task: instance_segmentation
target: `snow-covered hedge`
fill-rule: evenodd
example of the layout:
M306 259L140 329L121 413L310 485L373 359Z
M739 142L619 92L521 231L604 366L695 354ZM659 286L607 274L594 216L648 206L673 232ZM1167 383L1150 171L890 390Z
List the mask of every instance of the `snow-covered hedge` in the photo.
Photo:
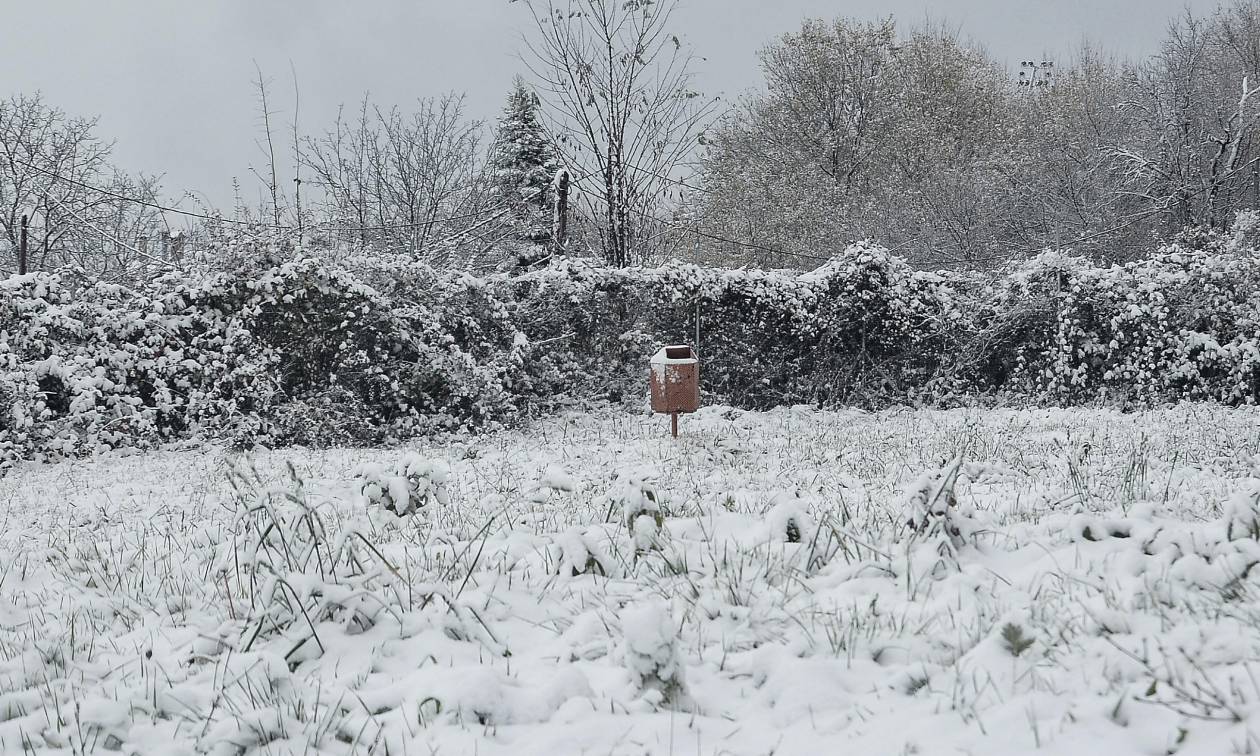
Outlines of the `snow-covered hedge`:
M1105 268L1056 253L1047 253L1024 264L972 296L983 313L978 343L990 370L978 388L997 388L1059 404L1111 401L1127 405L1172 402L1186 399L1252 404L1260 400L1260 259L1254 251L1213 254L1173 246L1146 260Z
M551 341L546 354L558 371L592 391L641 392L644 364L661 343L696 343L697 317L704 389L711 400L751 407L853 400L873 404L902 398L935 377L950 329L946 326L960 309L945 276L918 272L883 249L858 244L845 250L821 268L807 274L706 268L678 263L655 269L611 269L570 261L510 281L513 296L521 305L521 328L534 342Z
M704 389L708 400L752 408L801 403L883 405L893 402L951 403L988 395L1054 404L1105 402L1126 405L1205 400L1235 404L1260 402L1260 256L1251 248L1225 245L1202 250L1171 245L1143 261L1108 268L1054 251L1012 265L995 276L913 271L904 261L875 246L854 245L811 273L724 270L677 264L655 269L609 269L571 261L507 281L503 297L518 302L521 330L536 343L548 342L544 358L574 386L591 394L643 391L643 365L660 343L696 343L697 316Z
M706 400L750 408L803 403L879 406L897 402L950 403L987 395L1058 404L1091 402L1158 403L1188 399L1250 404L1260 400L1260 257L1247 246L1220 244L1202 250L1174 245L1143 261L1107 268L1055 252L1013 266L996 277L919 272L881 248L856 244L811 273L715 269L677 263L654 269L613 269L569 259L519 276L444 274L400 256L329 262L307 260L222 273L170 274L138 290L78 280L71 274L33 274L0 281L0 442L0 464L210 434L243 443L327 445L373 443L441 429L495 424L572 399L635 398L645 393L646 359L661 343L695 342L697 323Z
M431 430L497 422L510 418L522 393L516 378L525 345L514 329L487 337L478 324L504 325L473 296L451 294L424 302L396 302L344 273L309 259L238 275L220 274L189 281L171 274L139 291L101 284L77 285L65 275L36 274L0 281L0 399L8 410L0 419L0 462L86 453L107 448L143 446L198 434L224 435L239 443L304 444L370 443Z
M222 351L222 344L206 339L206 323L175 294L140 293L104 284L77 286L65 276L33 274L0 281L0 398L7 410L0 419L0 463L7 459L72 454L91 448L147 444L189 433L203 423L216 378L226 372L233 356Z

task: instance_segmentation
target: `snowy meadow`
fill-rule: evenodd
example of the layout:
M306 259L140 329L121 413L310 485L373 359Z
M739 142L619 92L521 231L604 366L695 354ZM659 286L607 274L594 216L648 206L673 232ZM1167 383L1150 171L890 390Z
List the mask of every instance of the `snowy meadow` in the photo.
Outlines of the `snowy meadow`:
M582 755L1260 756L1260 0L1012 2L932 3L899 20L891 2L837 2L828 21L806 0L522 0L311 4L297 15L259 2L10 3L0 41L0 378L0 756Z
M18 467L0 481L5 561L0 572L0 749L5 753L294 754L657 754L1248 754L1260 750L1260 615L1254 566L1260 562L1260 413L1192 404L1128 415L1106 410L892 410L876 413L788 408L761 413L712 406L683 419L681 438L670 439L667 419L617 410L562 415L494 435L437 437L406 448L236 452L199 445Z

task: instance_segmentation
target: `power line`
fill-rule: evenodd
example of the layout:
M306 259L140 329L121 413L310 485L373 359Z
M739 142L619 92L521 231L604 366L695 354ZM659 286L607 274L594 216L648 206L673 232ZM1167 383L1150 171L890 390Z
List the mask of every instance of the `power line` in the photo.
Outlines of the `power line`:
M237 220L179 209L125 195L76 180L27 162L14 159L14 162L37 171L57 180L124 201L165 212L211 221L247 226L293 231L298 230L296 226ZM636 207L629 209L645 218L673 228L690 232L709 240L727 243L772 254L826 262L829 258L802 252L774 248L760 244L733 239L694 228L686 228L675 222L662 219ZM504 204L497 207L415 223L375 226L320 227L323 232L343 231L348 232L382 231L403 229L482 217L488 213L497 212L494 217L499 217L509 208ZM622 163L632 169L698 191L712 191L693 186L683 181L665 176L629 163ZM574 179L575 183L589 177L596 171L588 171ZM547 189L543 188L535 191L534 196L522 198L527 201L541 195Z
M621 164L641 173L684 187L693 191L710 194L715 192L710 189L693 185L682 180L673 178L632 164L623 162Z
M151 255L125 242L81 217L59 200L52 198L55 203L63 210L90 229L107 239L135 254L173 268L179 268L169 261Z
M27 162L14 159L13 162L35 170L56 180L123 201L161 211L204 220L253 227L260 227L277 230L298 231L298 226L241 220L209 215L167 206L122 194L76 180ZM511 208L506 202L476 211L411 223L370 226L317 226L322 232L359 232L399 230L477 218L497 212L499 217ZM536 189L532 196L521 197L523 202L534 199L543 194L547 188ZM580 180L592 175L587 172L576 180Z
M279 230L296 231L298 226L238 220L180 209L129 196L70 178L15 158L13 162L35 170L57 180L117 199L156 210L209 221ZM735 239L658 217L645 210L631 207L631 211L645 219L713 241L730 244L746 249L782 256L828 263L832 258ZM501 217L512 208L505 203L482 210L413 223L371 226L317 226L322 232L359 232L399 230L483 217L488 214L494 214L480 225ZM623 163L628 168L693 190L709 193L713 191L627 163ZM474 227L453 234L438 241L438 245L470 232ZM532 196L522 197L523 202L534 199L547 190L543 188L535 191ZM597 171L588 171L574 178L575 182L588 178Z
M67 177L33 164L23 161L14 159L13 162L35 170L59 181L124 201L157 210L207 220L254 226L264 224L225 218L218 216L213 216L161 205L150 201L127 196L110 190L95 186Z
M715 241L733 244L748 249L756 250L779 255L824 262L829 262L832 258L801 252L781 249L750 242L745 242L710 233L696 228L683 229L700 236ZM652 216L643 212L644 217L679 229L679 224Z

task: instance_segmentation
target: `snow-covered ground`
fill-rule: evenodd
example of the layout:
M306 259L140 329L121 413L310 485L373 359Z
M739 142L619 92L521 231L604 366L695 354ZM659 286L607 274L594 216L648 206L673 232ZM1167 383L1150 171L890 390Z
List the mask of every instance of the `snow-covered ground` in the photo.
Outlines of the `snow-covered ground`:
M682 421L682 438L670 440L666 418L611 413L552 418L520 430L408 450L275 451L242 458L218 449L196 448L20 468L0 481L0 753L779 754L1241 754L1260 750L1260 584L1258 526L1260 412L1189 406L1144 415L1085 410L829 412L795 409L756 414L711 407Z

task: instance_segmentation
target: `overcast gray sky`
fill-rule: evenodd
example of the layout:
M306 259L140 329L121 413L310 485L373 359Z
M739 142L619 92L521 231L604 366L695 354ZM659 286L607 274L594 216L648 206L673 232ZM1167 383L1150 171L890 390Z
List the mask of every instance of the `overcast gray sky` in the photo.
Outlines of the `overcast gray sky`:
M286 124L292 116L290 61L296 69L301 92L301 122L305 131L317 131L332 121L339 103L354 103L368 90L381 105L401 104L450 90L467 92L470 116L493 119L520 64L516 57L520 33L529 29L527 9L503 0L6 0L0 3L0 95L41 90L50 102L75 115L100 115L100 135L116 140L115 161L126 169L162 174L168 195L196 189L221 205L229 204L234 175L256 197L259 183L247 171L258 160L253 60L274 80L275 107ZM850 16L870 19L890 14L909 25L929 17L946 20L1006 62L1070 52L1086 37L1125 57L1153 52L1169 19L1188 6L1204 14L1217 4L1210 0L707 0L682 0L675 27L701 57L698 83L706 93L733 96L760 83L755 52L771 39L798 26L804 17Z

